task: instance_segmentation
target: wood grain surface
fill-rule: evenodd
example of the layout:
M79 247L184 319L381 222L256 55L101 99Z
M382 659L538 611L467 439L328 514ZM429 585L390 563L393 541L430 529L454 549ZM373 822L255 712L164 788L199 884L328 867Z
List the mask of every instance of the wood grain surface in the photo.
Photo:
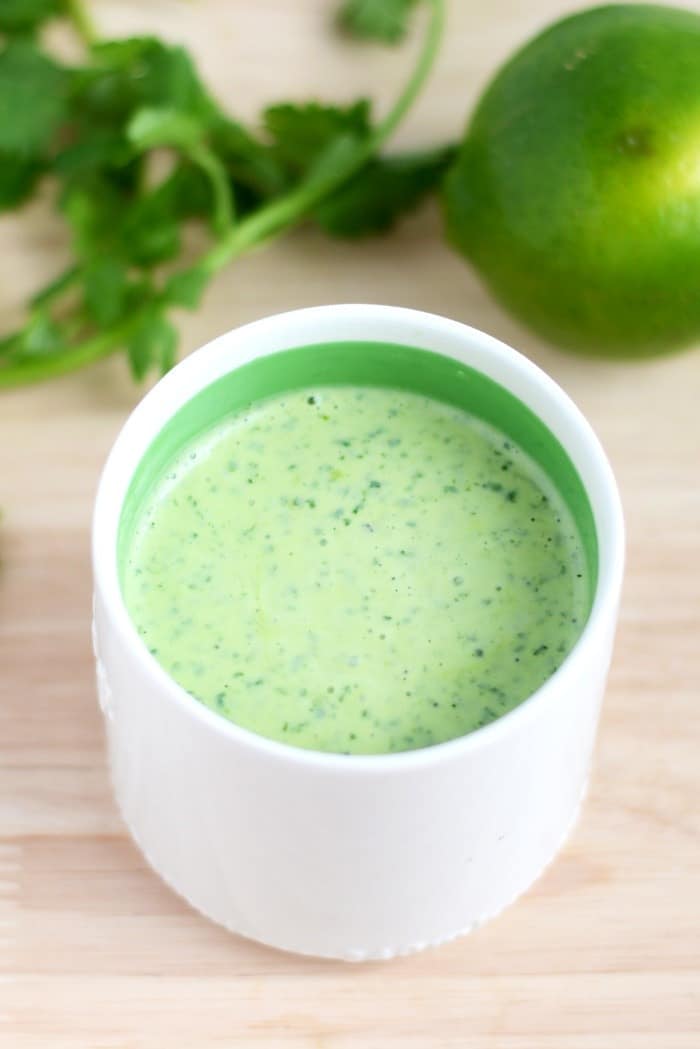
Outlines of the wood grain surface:
M522 349L556 378L586 412L609 452L622 489L629 534L629 560L617 647L601 727L591 792L578 828L563 853L531 892L493 924L451 945L403 960L355 967L286 956L231 936L195 915L152 874L124 832L111 799L90 654L89 517L99 468L126 414L140 396L117 358L73 377L0 397L0 898L0 1046L5 1049L137 1049L232 1047L306 1049L699 1049L700 1034L700 350L644 363L601 363L560 354L522 330L495 306L466 267L443 246L438 213L429 206L386 240L341 245L304 231L237 263L217 280L199 314L182 318L184 352L240 322L295 306L340 301L379 301L428 309L480 326ZM249 118L265 100L318 95L343 100L365 92L385 103L410 59L415 40L398 52L338 44L329 31L330 0L105 1L94 5L99 24L108 32L156 31L191 45L216 93ZM431 85L400 134L403 143L429 143L455 135L486 77L519 40L572 6L556 0L453 2L450 31ZM3 327L12 323L29 291L58 269L66 250L65 232L44 201L0 223L0 305Z

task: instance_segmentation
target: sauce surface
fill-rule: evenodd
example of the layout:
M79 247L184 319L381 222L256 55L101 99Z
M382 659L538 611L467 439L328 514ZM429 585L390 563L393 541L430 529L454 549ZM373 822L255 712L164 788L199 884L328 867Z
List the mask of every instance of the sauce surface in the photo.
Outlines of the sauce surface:
M236 723L262 735L300 747L340 753L386 753L423 747L462 735L497 718L522 702L556 670L578 637L588 612L588 589L583 548L571 515L542 470L499 431L455 408L412 393L372 387L341 386L294 391L261 402L218 425L182 450L153 488L142 509L129 547L123 583L125 601L138 631L157 661L193 696Z

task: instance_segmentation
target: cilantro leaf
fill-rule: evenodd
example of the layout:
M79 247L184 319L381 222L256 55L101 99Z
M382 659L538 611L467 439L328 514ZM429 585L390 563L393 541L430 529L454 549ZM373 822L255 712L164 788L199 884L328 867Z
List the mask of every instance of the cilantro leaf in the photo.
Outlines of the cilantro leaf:
M171 275L165 286L165 294L169 303L190 309L194 309L198 306L209 279L209 274L199 267L195 266L189 269L179 271Z
M305 105L281 104L269 107L264 112L265 126L272 139L274 154L278 160L292 175L297 176L309 170L336 137L351 135L359 139L368 136L370 129L370 103L363 99L347 107L327 106L313 102Z
M88 136L84 136L73 142L56 154L51 169L61 178L68 179L96 171L102 168L119 168L125 166L132 158L132 150L124 136L107 129L97 129Z
M12 153L8 154L0 151L0 211L11 209L16 207L29 197L33 191L37 180L42 171L42 165L35 157L22 157Z
M83 276L85 306L90 317L99 325L106 327L116 322L123 315L127 299L127 270L114 256L108 256L95 258L85 269Z
M0 31L9 33L14 32L21 32L34 29L42 22L60 13L62 6L62 0L0 0Z
M143 318L132 335L127 346L132 374L137 381L141 381L152 367L157 367L163 374L174 365L177 337L174 327L160 312L150 310Z
M80 256L91 260L108 252L126 263L149 268L176 255L181 243L181 224L184 219L201 214L208 214L211 204L211 190L205 178L195 169L184 163L177 166L167 178L153 189L138 195L127 193L102 170L72 182L63 193L61 207L72 229L75 249Z
M115 241L125 206L124 201L117 188L100 172L95 172L84 178L70 182L60 196L59 205L71 228L74 250L80 256L93 258Z
M140 266L152 266L173 258L178 252L181 242L181 226L184 220L196 217L213 216L214 204L211 182L201 170L183 159L168 177L152 190L131 199L125 210L119 236L122 252L129 261Z
M160 330L158 336L157 355L156 362L161 375L164 375L173 368L176 363L176 356L178 339L178 335L176 330L172 323L165 318L165 316L160 316Z
M67 72L38 50L32 42L26 39L10 40L0 52L0 150L28 156L38 156L47 149L65 113L69 76Z
M84 77L80 101L81 108L93 121L126 122L136 110L144 107L163 108L187 115L205 123L217 119L220 115L218 108L201 81L189 55L182 47L166 45L153 37L134 37L97 44L91 49L96 64Z
M63 342L57 326L44 309L38 309L21 334L21 351L24 356L37 356L48 355L62 348Z
M140 151L163 146L170 146L187 149L201 141L203 130L201 122L172 107L144 107L137 110L126 127L127 138L136 149Z
M409 17L418 0L346 0L338 15L338 20L341 27L358 38L371 39L392 44L399 42L406 34Z
M153 191L138 197L125 210L119 238L124 255L133 263L140 266L152 266L174 257L180 249L181 235L179 217L173 213L168 195L159 187Z
M389 230L401 216L415 208L425 196L438 186L454 155L452 146L427 152L379 158L370 162L351 180L316 209L313 217L325 232L338 237L357 237Z
M215 121L210 130L209 139L211 147L221 158L235 184L238 207L240 212L241 187L253 196L255 202L281 193L286 187L288 180L283 166L275 155L273 147L261 142L239 123L228 118Z
M157 188L162 208L178 221L207 215L211 209L211 188L205 175L201 170L186 160L181 160L171 173Z

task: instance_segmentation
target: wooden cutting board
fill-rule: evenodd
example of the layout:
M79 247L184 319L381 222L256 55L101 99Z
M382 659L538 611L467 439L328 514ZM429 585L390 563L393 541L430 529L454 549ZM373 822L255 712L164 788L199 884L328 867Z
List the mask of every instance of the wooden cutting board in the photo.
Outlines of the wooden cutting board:
M397 961L356 967L286 956L231 936L197 916L159 882L126 836L111 799L90 654L89 517L99 468L126 414L139 397L119 359L67 379L0 397L0 796L0 1045L5 1049L152 1049L230 1047L304 1049L698 1049L700 1039L700 350L645 363L618 364L576 359L545 346L502 313L440 240L438 215L429 207L386 240L341 244L306 231L241 261L219 277L200 313L182 319L184 351L243 321L295 306L340 301L380 301L436 311L482 327L525 351L569 391L591 420L609 452L622 488L629 532L629 561L618 643L603 717L590 796L572 841L534 889L493 924L449 946ZM106 32L156 31L191 45L217 94L248 118L267 100L315 95L347 99L364 92L386 101L409 60L407 53L338 44L328 30L331 0L236 0L120 2L95 3L95 15ZM517 42L570 6L553 0L453 3L450 32L431 86L400 135L404 143L429 143L456 135L482 83ZM58 269L66 248L63 228L41 203L0 225L0 301L5 327L31 290Z

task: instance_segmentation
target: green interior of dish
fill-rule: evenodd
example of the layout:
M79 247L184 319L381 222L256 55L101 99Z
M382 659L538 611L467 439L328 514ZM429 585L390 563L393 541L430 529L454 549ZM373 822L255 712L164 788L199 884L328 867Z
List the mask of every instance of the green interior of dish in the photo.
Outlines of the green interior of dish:
M558 490L576 521L586 555L591 605L598 577L598 544L593 514L584 486L567 452L541 420L519 399L491 379L454 359L410 346L362 341L324 343L302 346L257 358L213 382L193 397L168 422L144 453L125 497L118 534L118 568L122 578L133 529L144 499L176 454L194 438L251 403L285 391L316 385L356 385L379 386L412 391L458 407L494 426L528 453L544 470Z

